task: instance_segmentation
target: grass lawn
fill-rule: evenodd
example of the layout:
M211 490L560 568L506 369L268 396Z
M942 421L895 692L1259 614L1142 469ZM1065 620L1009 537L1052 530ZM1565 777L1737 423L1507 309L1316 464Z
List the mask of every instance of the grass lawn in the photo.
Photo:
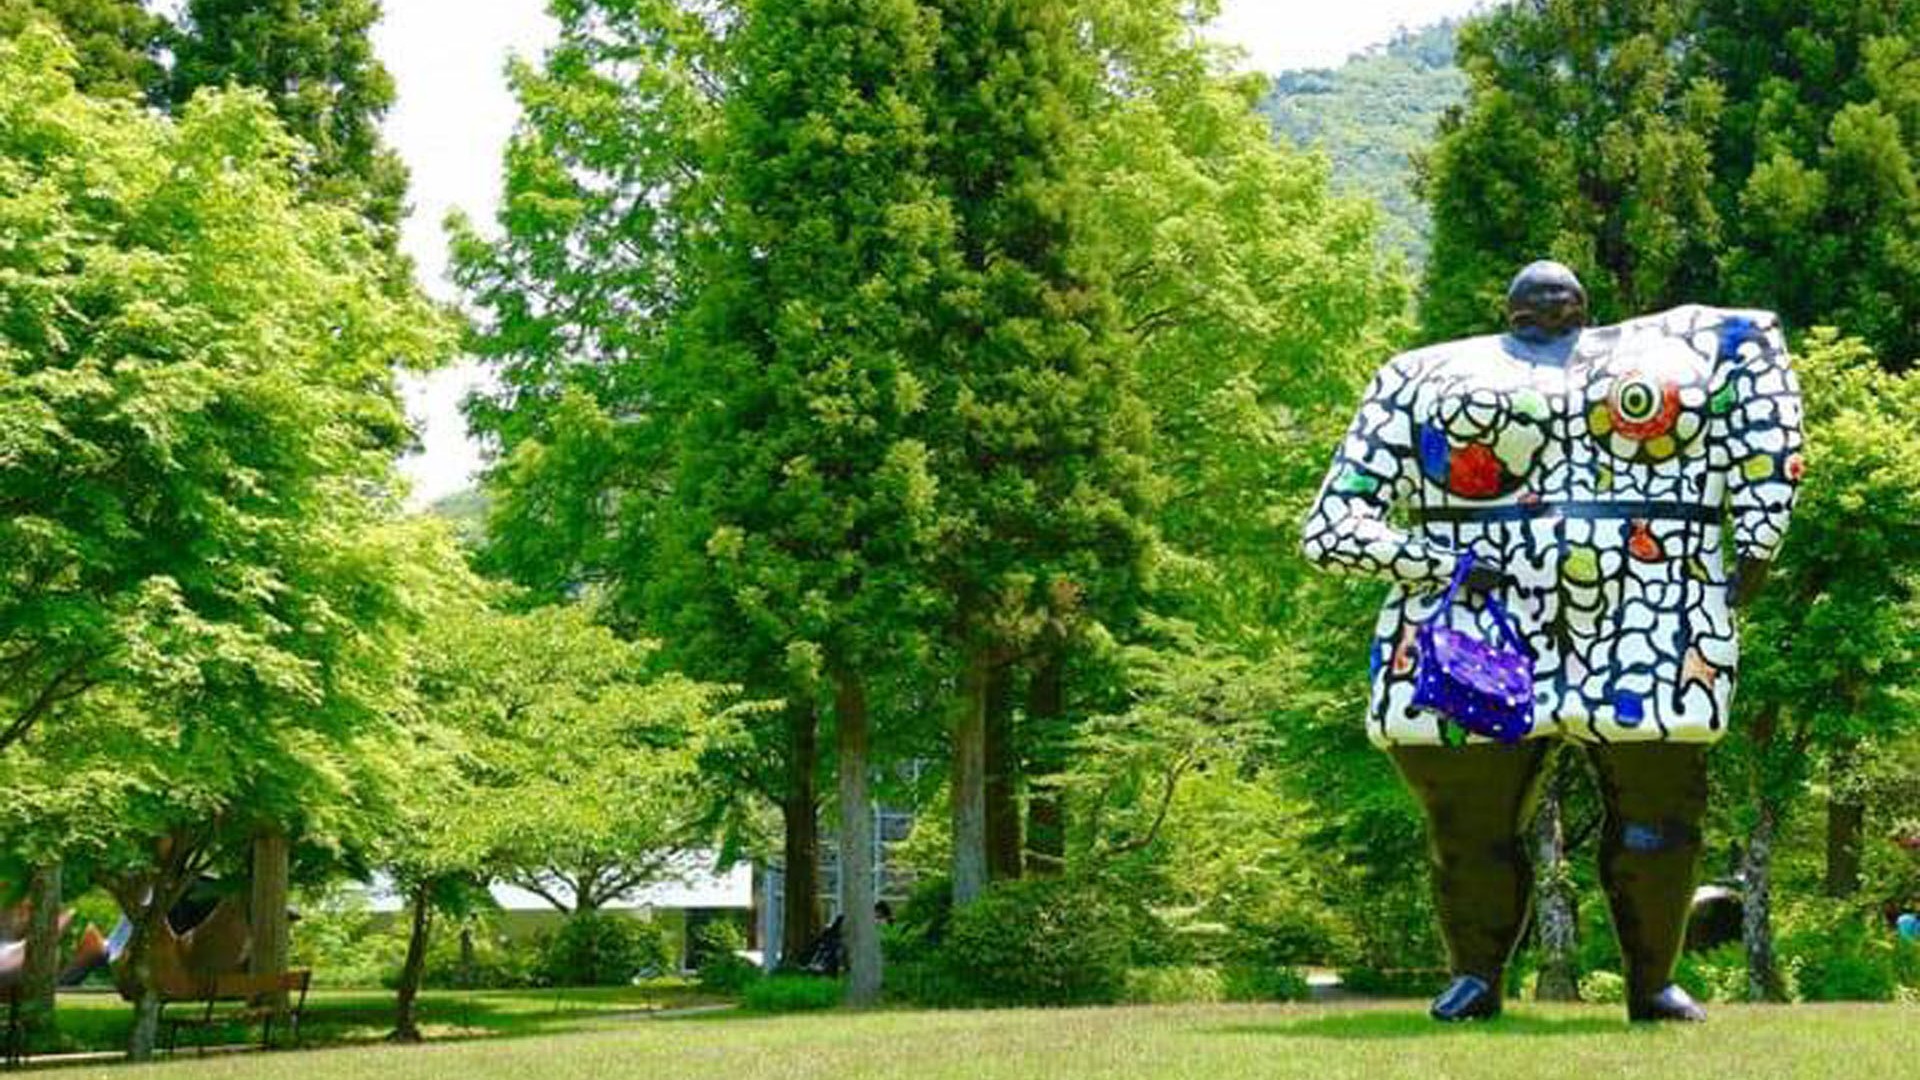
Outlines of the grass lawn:
M546 1034L578 1030L613 1017L631 1017L638 1012L703 1004L715 1000L683 981L665 981L636 987L513 991L425 991L419 1003L421 1031L429 1039ZM302 1027L303 1042L312 1045L378 1042L392 1030L394 999L391 991L316 990L308 996ZM124 1049L133 1011L116 993L61 994L56 1041L38 1053ZM237 1027L207 1034L208 1043L241 1042L259 1038L257 1026L249 1033ZM191 1006L169 1006L166 1015L196 1016ZM180 1037L183 1047L193 1044L202 1032L187 1028Z
M1717 1007L1708 1026L1631 1030L1611 1007L1524 1007L1500 1022L1468 1028L1437 1028L1411 1002L1379 1006L1170 1007L1059 1012L883 1013L772 1018L729 1016L662 1020L602 1018L573 1033L509 1040L474 1040L416 1047L353 1048L187 1060L135 1069L116 1067L70 1070L59 1076L130 1080L271 1080L312 1077L411 1080L597 1080L626 1077L672 1080L1064 1080L1137 1078L1371 1080L1394 1077L1440 1080L1529 1077L1581 1080L1592 1077L1725 1078L1828 1077L1882 1080L1920 1076L1920 1008L1902 1006Z

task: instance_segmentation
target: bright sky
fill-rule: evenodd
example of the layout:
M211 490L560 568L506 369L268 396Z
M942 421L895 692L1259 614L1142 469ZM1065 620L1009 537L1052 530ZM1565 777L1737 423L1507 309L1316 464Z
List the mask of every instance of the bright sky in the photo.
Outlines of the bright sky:
M509 55L536 58L553 35L543 0L386 0L386 17L376 33L376 48L398 83L398 100L387 124L388 137L412 170L413 215L406 227L404 246L417 262L422 280L435 295L454 298L444 280L446 242L440 226L447 212L458 207L483 224L492 219L500 188L500 151L514 124L515 109L503 76ZM1388 39L1400 27L1418 27L1478 6L1474 0L1225 0L1218 36L1245 51L1249 67L1269 71L1336 65L1350 53ZM468 486L480 465L479 453L467 438L458 405L479 376L471 366L459 365L431 377L409 381L406 397L426 448L402 465L414 484L413 501L420 506Z

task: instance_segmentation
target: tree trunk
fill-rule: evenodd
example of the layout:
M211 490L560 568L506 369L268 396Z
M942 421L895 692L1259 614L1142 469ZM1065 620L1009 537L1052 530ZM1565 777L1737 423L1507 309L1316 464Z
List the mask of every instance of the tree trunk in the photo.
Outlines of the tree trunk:
M283 828L271 827L260 831L253 840L250 909L251 936L249 970L254 975L276 975L288 969L290 942L288 914L290 865L290 841ZM276 1009L285 1009L286 994L273 994L267 1004Z
M1028 691L1027 719L1030 730L1025 741L1030 751L1029 776L1054 777L1064 768L1063 733L1065 710L1064 660L1058 655L1050 655L1033 671ZM1058 790L1048 784L1029 791L1026 837L1027 873L1038 876L1061 874L1065 863L1065 809Z
M819 902L819 798L815 779L818 760L818 715L811 701L788 709L788 784L782 807L784 823L784 875L782 879L782 939L779 945L783 964L798 964L821 930Z
M429 886L423 883L415 886L411 900L411 926L408 946L396 994L395 1026L390 1038L399 1042L420 1042L422 1037L418 1027L416 1003L423 979L432 921Z
M1747 841L1744 863L1743 932L1749 971L1749 998L1757 1002L1781 1001L1784 995L1775 960L1771 913L1771 879L1773 844L1777 825L1775 808L1756 790L1758 818Z
M1019 757L1015 747L1012 692L1013 670L1010 665L996 665L989 678L984 712L984 828L989 880L996 881L1020 878L1022 871L1022 845L1019 800Z
M1864 831L1866 808L1852 788L1851 775L1855 766L1855 754L1849 749L1834 752L1829 762L1829 795L1827 812L1825 892L1831 897L1844 898L1858 893L1861 882L1862 840Z
M864 686L857 676L843 673L836 677L836 718L840 816L839 852L843 942L848 970L847 1003L858 1008L877 1003L883 977L875 905L873 853L873 818L868 785L869 720Z
M975 647L968 652L966 668L961 678L952 735L953 760L951 774L953 902L957 907L969 904L980 895L988 881L985 782L986 707L991 669L990 660L984 648Z
M129 942L127 964L135 992L134 1021L129 1036L127 1057L132 1063L151 1060L157 1042L161 992L155 983L152 956L160 922L165 919L166 905L156 898L136 907L128 913L135 925Z
M1536 921L1542 957L1536 988L1536 999L1544 1001L1574 1002L1579 1000L1577 955L1578 925L1575 893L1566 859L1563 818L1564 770L1556 766L1535 821Z
M59 919L63 897L61 864L57 862L34 868L29 882L30 922L27 929L25 965L20 986L22 1021L27 1039L41 1037L51 1032L54 1024L57 980L61 968Z
M459 953L460 985L462 990L470 990L474 988L475 978L476 952L471 921L462 921L458 941Z

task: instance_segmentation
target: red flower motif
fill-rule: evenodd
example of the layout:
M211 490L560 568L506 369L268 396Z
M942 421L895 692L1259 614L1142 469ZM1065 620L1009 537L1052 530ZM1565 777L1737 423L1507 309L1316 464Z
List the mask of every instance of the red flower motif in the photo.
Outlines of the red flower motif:
M1649 522L1636 520L1633 524L1633 531L1628 545L1630 554L1637 560L1650 563L1661 561L1664 557L1664 552L1659 542L1652 534Z
M1805 463L1801 454L1792 454L1785 463L1785 472L1790 481L1797 483L1801 481L1805 473Z
M1491 498L1499 493L1503 471L1500 461L1490 446L1477 443L1452 451L1448 478L1450 487L1455 494L1470 498Z

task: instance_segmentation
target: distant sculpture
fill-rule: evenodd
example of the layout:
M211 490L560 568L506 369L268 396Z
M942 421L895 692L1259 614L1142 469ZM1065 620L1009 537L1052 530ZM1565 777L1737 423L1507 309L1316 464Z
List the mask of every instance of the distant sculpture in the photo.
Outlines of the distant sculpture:
M252 934L245 897L191 894L168 913L151 947L153 978L163 997L186 998L194 996L217 977L245 972L250 957ZM61 986L76 986L95 970L110 969L120 994L132 1001L138 994L125 960L131 926L124 918L110 938L90 923L85 929L58 981ZM18 986L25 972L26 948L25 936L31 909L26 903L0 909L0 992ZM72 911L61 912L59 924L62 934L71 923Z
M1543 262L1522 270L1508 294L1510 332L1397 356L1374 379L1304 528L1304 552L1319 566L1393 581L1373 642L1369 737L1389 754L1427 813L1438 912L1455 978L1431 1009L1441 1021L1497 1016L1506 967L1525 919L1533 872L1522 838L1551 749L1565 741L1583 745L1607 808L1600 866L1627 968L1628 1012L1633 1020L1700 1020L1704 1012L1671 982L1693 891L1707 797L1707 749L1726 733L1739 645L1732 610L1756 591L1787 529L1801 475L1801 400L1775 316L1692 306L1606 328L1587 329L1586 291L1567 267ZM1430 620L1498 647L1506 612L1531 660L1532 683L1508 701L1521 715L1516 742L1483 733L1483 717L1415 706L1416 685L1433 664L1466 683L1486 674L1457 656L1422 656L1422 626ZM1737 574L1728 574L1721 530L1730 517ZM1443 603L1441 587L1453 579L1465 602Z
M11 991L20 986L25 977L27 964L27 940L32 911L31 902L23 902L0 909L0 992ZM90 924L85 927L72 957L56 978L60 985L74 985L106 961L106 940L97 927ZM68 910L58 913L55 933L64 936L75 914Z

